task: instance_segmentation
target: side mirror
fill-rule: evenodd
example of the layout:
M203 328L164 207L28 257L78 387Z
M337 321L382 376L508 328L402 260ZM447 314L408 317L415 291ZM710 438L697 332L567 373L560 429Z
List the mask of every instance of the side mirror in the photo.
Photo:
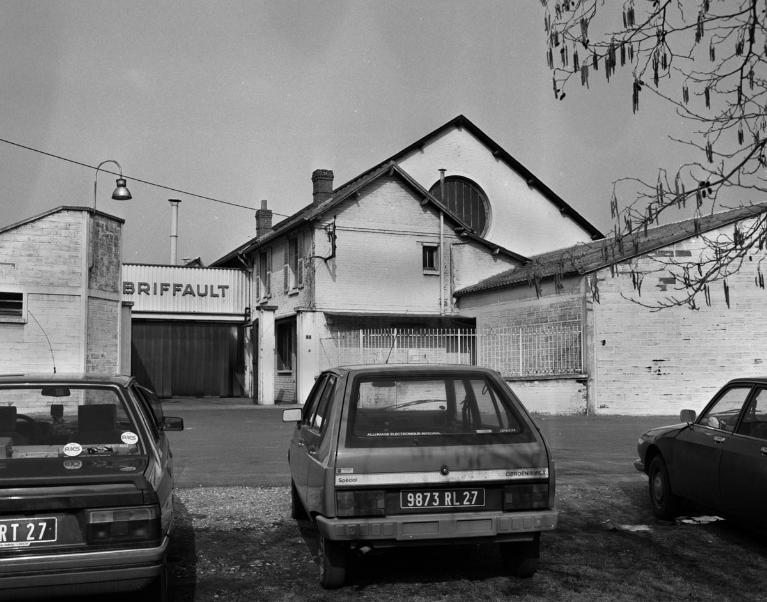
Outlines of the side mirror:
M680 422L684 422L689 424L695 421L696 417L696 411L689 409L683 409L680 413Z
M161 430L166 431L180 431L184 430L184 423L183 418L179 417L171 417L167 416L163 418L161 426Z
M299 422L302 418L302 408L291 408L283 410L283 422Z

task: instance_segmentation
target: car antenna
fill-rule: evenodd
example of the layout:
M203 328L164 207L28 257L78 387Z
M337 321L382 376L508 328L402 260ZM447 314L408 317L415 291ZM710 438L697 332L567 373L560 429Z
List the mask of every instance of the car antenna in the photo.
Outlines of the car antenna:
M52 360L53 369L53 373L56 374L56 369L55 358L50 340L46 332L42 326L32 312L32 311L27 308L27 312L34 320L42 332L47 342L51 356Z
M398 328L393 328L394 332L393 341L386 359L385 364L388 364L390 357L397 340Z

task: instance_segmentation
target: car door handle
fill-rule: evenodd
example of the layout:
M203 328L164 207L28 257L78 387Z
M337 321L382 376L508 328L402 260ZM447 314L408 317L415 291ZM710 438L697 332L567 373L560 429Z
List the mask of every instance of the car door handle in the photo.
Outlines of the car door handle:
M299 439L296 444L299 447L305 447L305 443L304 441Z
M767 456L767 447L761 447L760 449L760 453Z
M721 436L715 436L714 435L713 440L715 443L722 443L726 441L726 438Z

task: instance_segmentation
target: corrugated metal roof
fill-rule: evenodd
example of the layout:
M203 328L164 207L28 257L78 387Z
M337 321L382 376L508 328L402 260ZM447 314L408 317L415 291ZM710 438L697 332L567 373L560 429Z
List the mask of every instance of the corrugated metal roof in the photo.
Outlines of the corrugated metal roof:
M744 219L754 217L767 211L767 202L737 208L732 210L672 223L648 229L646 235L643 229L622 236L619 245L613 235L605 239L577 245L531 257L528 263L520 268L506 271L454 292L455 297L511 286L528 281L534 277L545 278L559 274L563 275L586 274L618 262L627 260Z

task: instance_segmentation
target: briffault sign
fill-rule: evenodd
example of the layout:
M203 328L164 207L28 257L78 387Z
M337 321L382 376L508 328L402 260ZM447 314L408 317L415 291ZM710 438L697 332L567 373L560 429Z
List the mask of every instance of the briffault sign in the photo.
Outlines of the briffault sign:
M123 275L122 296L124 301L132 303L131 316L139 317L187 320L236 320L245 319L249 302L249 283L247 275L243 270L136 264L123 264Z
M167 295L174 296L184 296L220 298L225 298L229 289L229 285L216 284L202 284L158 282L143 282L123 281L123 295L146 295L163 296Z

